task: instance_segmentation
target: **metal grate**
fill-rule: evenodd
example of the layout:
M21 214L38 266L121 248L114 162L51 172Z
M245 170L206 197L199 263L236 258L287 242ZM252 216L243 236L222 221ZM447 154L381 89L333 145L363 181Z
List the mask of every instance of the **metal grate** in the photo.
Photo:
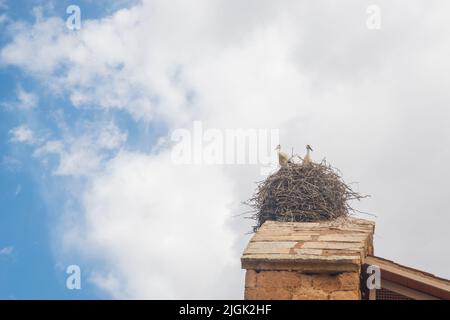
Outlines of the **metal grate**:
M384 288L381 289L377 290L376 291L376 300L414 300L410 298L401 294L395 292Z

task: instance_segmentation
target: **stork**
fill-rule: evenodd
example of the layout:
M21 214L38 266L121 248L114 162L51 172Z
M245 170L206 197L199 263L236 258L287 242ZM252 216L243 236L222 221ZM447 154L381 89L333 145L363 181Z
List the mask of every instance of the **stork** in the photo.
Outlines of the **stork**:
M289 156L281 150L281 146L279 143L278 145L275 150L276 150L278 154L278 158L280 166L285 167L289 162Z
M303 164L306 165L310 164L312 163L312 159L310 154L311 150L312 152L313 150L309 144L306 145L306 150L307 150L306 154L303 160Z

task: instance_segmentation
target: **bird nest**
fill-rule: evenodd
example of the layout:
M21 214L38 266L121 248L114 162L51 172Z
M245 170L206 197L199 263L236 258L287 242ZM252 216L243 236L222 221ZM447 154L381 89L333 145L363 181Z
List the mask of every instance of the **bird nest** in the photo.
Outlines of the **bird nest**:
M255 231L267 220L290 222L309 222L331 220L341 217L346 217L351 213L358 210L353 209L350 204L351 200L359 200L366 197L352 190L342 179L339 171L323 160L321 163L314 163L304 164L291 162L259 183L254 196L246 202L253 210L251 218L256 219Z

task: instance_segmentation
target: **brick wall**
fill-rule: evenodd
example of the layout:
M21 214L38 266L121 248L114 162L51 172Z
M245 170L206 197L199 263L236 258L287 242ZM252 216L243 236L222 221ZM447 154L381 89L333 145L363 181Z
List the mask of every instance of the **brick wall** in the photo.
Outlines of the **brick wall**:
M353 300L358 300L361 298L359 276L358 272L346 272L330 274L326 274L322 273L318 274L305 273L297 271L263 271L247 270L245 280L245 299L256 300L292 300L320 300L324 299Z

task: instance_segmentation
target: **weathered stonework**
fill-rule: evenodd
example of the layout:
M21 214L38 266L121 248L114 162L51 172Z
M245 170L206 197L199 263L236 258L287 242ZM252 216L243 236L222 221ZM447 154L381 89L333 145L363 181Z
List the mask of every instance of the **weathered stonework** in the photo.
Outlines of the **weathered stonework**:
M360 284L360 269L366 255L373 253L372 238L375 223L359 219L348 219L340 222L302 223L266 222L252 238L241 259L243 268L247 269L245 280L245 299L281 299L285 300L298 299L323 299L354 300L361 299Z
M297 271L263 271L247 270L246 275L245 298L248 299L340 299L360 299L359 288L359 274L356 272L346 272L335 274L307 274Z

